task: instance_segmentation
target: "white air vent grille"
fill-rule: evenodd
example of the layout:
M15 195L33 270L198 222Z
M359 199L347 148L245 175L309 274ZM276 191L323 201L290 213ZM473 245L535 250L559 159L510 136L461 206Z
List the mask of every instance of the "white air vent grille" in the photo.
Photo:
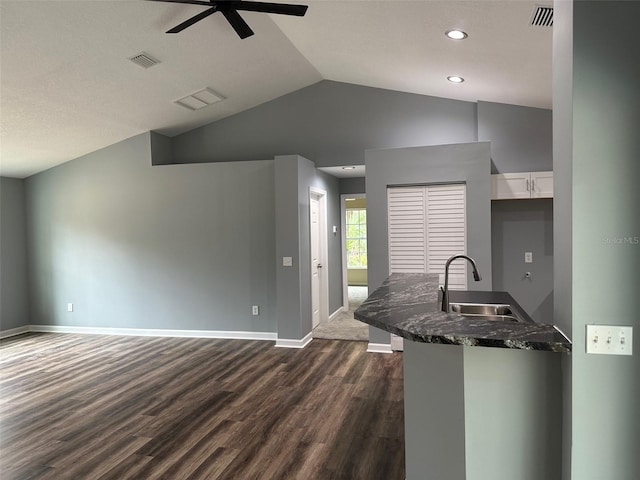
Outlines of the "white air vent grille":
M132 62L146 69L158 64L160 61L152 57L148 53L142 52L128 59L132 61Z
M175 103L190 110L198 110L212 104L222 101L225 97L215 92L209 88L204 88L204 89L182 98L175 101Z
M531 19L530 24L532 26L553 27L553 15L554 11L553 7L547 6L535 6Z

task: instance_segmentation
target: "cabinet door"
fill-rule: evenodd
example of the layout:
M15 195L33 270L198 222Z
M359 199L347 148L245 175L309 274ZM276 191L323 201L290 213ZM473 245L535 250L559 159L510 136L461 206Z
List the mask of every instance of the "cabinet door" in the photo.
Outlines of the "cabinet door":
M553 198L553 171L547 171L545 172L531 172L531 198Z
M514 173L498 174L492 175L492 199L527 199L531 197L530 192L530 172L524 172L522 173Z

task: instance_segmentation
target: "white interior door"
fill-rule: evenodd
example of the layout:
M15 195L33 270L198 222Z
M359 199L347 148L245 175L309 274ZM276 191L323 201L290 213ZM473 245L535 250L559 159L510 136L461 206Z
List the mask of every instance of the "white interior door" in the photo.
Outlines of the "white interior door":
M311 288L312 310L312 327L314 328L320 323L321 313L321 292L320 271L323 267L321 263L320 219L320 199L315 195L311 195L310 202L310 216L311 272Z

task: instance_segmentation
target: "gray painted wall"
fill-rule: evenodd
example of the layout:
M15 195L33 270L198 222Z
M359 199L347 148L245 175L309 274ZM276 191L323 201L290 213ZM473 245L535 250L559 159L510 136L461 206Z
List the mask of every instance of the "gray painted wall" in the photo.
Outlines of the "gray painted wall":
M530 171L546 171L553 170L552 126L552 114L550 110L486 102L478 102L478 141L491 141L492 173L504 173Z
M20 179L0 177L0 332L29 324L26 241L24 182Z
M287 155L275 157L275 216L276 228L275 245L277 269L276 276L278 337L284 339L303 339L312 330L311 299L310 224L310 188L314 187L327 192L327 236L328 264L322 273L329 275L329 315L342 306L342 297L341 237L332 233L332 225L340 226L340 205L339 182L337 178L316 170L313 162L298 155ZM293 267L282 267L282 256L293 256Z
M554 219L554 324L558 326L571 338L572 334L572 185L573 141L572 136L573 114L572 93L573 63L567 59L573 59L573 1L556 1L554 5L553 49L553 125ZM563 390L563 480L570 480L571 476L572 384L572 356L565 356L562 360Z
M575 1L573 7L573 140L572 173L573 231L572 244L573 266L572 278L573 298L572 326L574 344L572 368L572 459L572 478L578 480L594 480L598 479L633 480L640 478L640 422L637 414L640 401L640 314L640 187L640 96L638 92L640 81L640 43L637 38L637 21L640 16L640 3L623 1ZM634 355L622 357L585 354L585 328L587 324L626 325L634 327Z
M166 165L174 163L172 153L172 139L166 136L154 132L150 132L150 137L151 157L153 165Z
M560 361L564 355L556 353L495 348L458 347L464 350L464 397L465 409L466 473L465 480L559 480L561 476L562 453L561 449L562 397Z
M510 201L492 201L492 243L494 276L493 289L509 291L535 320L554 324L553 309L553 240L552 233L553 203L549 200L528 200ZM553 171L552 128L552 114L550 110L478 101L478 140L491 141L492 173L504 173L528 171ZM533 251L534 263L525 267L523 263L524 251ZM523 279L524 271L532 271L532 279ZM529 245L529 250L524 250L525 245Z
M272 160L237 163L151 166L150 134L143 134L31 177L26 180L26 191L30 266L31 324L125 328L275 332L275 262L274 165ZM251 316L251 305L261 306L260 316ZM66 312L67 302L74 302L74 313Z
M339 182L340 192L342 194L358 194L365 193L365 177L357 177L353 178L340 178Z
M307 334L302 331L311 323L311 312L304 313L301 300L301 273L300 231L298 177L299 164L306 160L294 155L275 157L275 215L276 293L276 314L278 337L289 339L301 339ZM282 260L283 256L292 257L292 267L282 267Z
M372 148L390 148L476 141L477 137L476 104L472 103L328 81L322 81L249 110L172 138L173 159L177 163L252 160L259 158L273 158L278 155L298 154L311 160L319 167L341 165L364 164L364 150Z
M561 475L561 393L560 354L497 348L482 348L405 342L404 361L405 424L407 480L437 479L442 480L559 480Z
M467 185L467 251L477 262L482 278L480 282L474 282L470 288L481 290L492 290L491 233L491 190L489 142L475 143L378 150L370 150L366 152L366 176L368 245L368 278L370 291L377 289L388 275L387 187L391 185L440 183L465 181ZM389 334L370 326L370 343L389 343Z
M464 367L463 346L428 344L406 341L403 355L404 383L406 480L466 480L465 441L465 420Z
M508 291L534 320L541 323L553 323L553 199L536 199L534 200L508 200L492 201L491 213L492 217L492 255L493 289L499 291ZM524 252L533 252L533 263L529 264L524 263ZM531 272L531 278L525 278L525 272Z

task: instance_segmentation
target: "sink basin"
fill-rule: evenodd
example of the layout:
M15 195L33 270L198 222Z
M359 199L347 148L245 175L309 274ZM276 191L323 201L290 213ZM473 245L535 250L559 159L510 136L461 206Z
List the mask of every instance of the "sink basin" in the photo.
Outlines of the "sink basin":
M520 320L513 311L510 305L504 304L492 304L470 303L460 303L450 302L450 311L461 315L468 316L477 317L488 320L507 321L518 321Z

